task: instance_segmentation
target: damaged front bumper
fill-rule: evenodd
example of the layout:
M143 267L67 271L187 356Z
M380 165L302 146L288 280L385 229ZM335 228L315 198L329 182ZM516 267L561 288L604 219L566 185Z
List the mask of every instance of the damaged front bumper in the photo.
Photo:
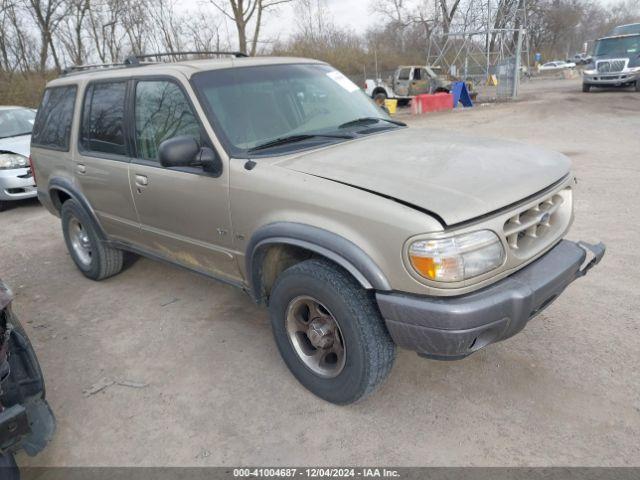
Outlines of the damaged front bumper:
M463 358L492 343L511 337L523 329L528 322L556 299L570 283L583 276L603 258L606 249L603 244L594 245L563 240L543 256L512 275L492 285L472 293L455 297L422 297L413 295L377 293L377 302L390 334L397 345L417 352L422 356L443 360L453 360ZM588 252L593 256L585 266Z
M41 451L51 439L55 430L55 418L45 398L45 388L43 376L34 350L22 326L11 310L11 292L0 281L0 455L17 453L20 449L32 456Z

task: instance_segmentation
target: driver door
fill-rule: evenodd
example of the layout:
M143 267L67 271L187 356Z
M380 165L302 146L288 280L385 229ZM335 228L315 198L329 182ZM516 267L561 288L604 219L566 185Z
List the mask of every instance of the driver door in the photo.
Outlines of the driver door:
M216 177L203 171L202 167L162 167L158 160L158 147L162 141L178 136L193 136L202 145L212 146L192 104L185 92L185 88L175 79L154 77L147 80L143 77L136 80L132 88L133 112L131 131L135 148L135 156L130 164L129 181L141 230L141 246L145 251L197 271L236 283L241 279L233 251L228 192L228 168L224 168L222 174Z

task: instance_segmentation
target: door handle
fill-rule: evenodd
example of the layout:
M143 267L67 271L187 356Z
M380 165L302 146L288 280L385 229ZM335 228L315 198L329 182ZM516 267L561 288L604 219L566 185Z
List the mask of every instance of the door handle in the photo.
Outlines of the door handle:
M136 174L135 179L136 185L140 187L146 187L148 184L148 180L147 176Z
M76 167L76 172L79 174L85 174L86 172L86 166L83 164L77 164Z

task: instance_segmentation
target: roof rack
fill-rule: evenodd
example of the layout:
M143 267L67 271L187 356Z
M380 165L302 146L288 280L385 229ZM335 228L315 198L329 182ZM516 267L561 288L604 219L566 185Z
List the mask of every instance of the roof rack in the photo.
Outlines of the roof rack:
M72 73L79 72L96 69L107 69L117 67L121 67L125 66L125 63L106 63L102 64L95 64L79 65L75 65L67 67L62 70L62 74L65 75Z
M142 63L141 60L165 57L179 57L189 55L209 56L214 55L220 56L221 55L228 55L237 58L244 58L249 56L246 53L238 51L179 51L175 52L165 52L140 55L134 55L130 56L125 60L125 64L130 65L136 65Z
M162 57L179 57L189 55L210 56L214 55L218 56L223 55L228 55L237 58L249 57L246 53L238 51L179 51L177 52L163 52L150 54L136 55L132 55L128 57L121 63L108 63L98 64L76 65L64 68L61 75L68 75L74 73L78 73L90 70L101 69L111 69L149 65L157 62L143 61L147 59L158 59Z

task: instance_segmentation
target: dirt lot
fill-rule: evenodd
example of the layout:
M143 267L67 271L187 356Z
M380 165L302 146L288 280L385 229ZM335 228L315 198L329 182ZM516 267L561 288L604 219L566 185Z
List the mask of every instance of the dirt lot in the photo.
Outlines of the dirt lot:
M564 152L573 159L579 180L575 225L569 238L607 242L608 253L599 269L573 286L521 334L459 362L445 363L421 359L411 352L401 351L388 381L376 395L356 406L336 407L315 398L295 382L280 359L272 339L267 315L239 291L177 268L142 258L117 277L98 284L85 279L75 268L65 248L58 221L35 202L24 203L0 215L0 273L16 292L15 309L22 319L39 355L48 385L48 397L57 416L58 430L52 443L38 458L18 457L22 465L178 465L301 464L466 465L638 465L640 461L640 331L637 313L640 306L640 208L640 94L629 91L581 94L578 81L540 81L525 85L521 102L486 106L409 120L417 128L439 128L464 133L521 140ZM114 385L87 397L82 392L104 377L144 383L142 388Z

